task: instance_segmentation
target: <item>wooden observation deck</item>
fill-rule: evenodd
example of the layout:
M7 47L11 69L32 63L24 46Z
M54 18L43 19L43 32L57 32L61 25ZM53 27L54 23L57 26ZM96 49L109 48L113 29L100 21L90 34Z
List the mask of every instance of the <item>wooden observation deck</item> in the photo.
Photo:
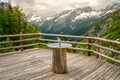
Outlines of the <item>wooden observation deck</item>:
M11 49L18 49L18 51L10 52L4 54L0 54L0 80L120 80L120 65L119 67L120 61L120 52L117 48L116 50L113 48L105 46L102 45L102 41L112 43L111 45L115 44L116 45L120 46L120 42L108 40L96 37L92 37L74 36L64 35L52 34L48 34L36 33L34 34L24 34L8 35L4 35L0 36L0 38L4 38L8 37L12 38L13 37L19 37L20 40L10 41L5 42L7 41L0 42L0 45L12 43L20 43L20 45L9 47L4 48L0 48L1 51L3 51ZM48 41L53 42L51 41L57 42L57 40L43 39L44 38L40 36L57 36L61 37L82 38L87 39L88 42L80 42L64 41L62 40L61 42L69 43L74 44L82 44L88 46L85 49L73 47L70 48L69 52L67 52L67 61L68 73L66 74L56 74L51 71L52 59L52 50L48 49L43 49L39 47L41 47L41 45L47 45L42 41ZM105 50L106 52L106 50L112 52L112 54L117 54L118 56L118 58L112 57L108 55L101 53ZM74 53L74 51L72 52L70 52L71 49L76 50L84 51L85 55L80 53L78 54ZM25 51L25 47L32 46L36 45L40 48L27 49ZM24 45L24 42L27 41L33 41L34 39L36 43ZM34 35L35 37L24 39L24 36L32 36ZM106 59L114 62L114 64L112 64L106 61ZM96 47L98 48L93 48Z

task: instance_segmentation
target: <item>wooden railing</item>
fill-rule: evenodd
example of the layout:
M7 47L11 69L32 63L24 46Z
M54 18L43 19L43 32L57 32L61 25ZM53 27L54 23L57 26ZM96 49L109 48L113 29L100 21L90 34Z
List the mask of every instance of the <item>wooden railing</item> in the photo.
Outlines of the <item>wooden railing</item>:
M4 41L0 42L0 45L12 43L19 43L19 45L10 47L6 47L0 48L0 52L1 50L16 49L23 51L25 47L34 46L38 45L39 49L41 46L42 45L46 45L46 41L49 42L58 42L58 40L54 38L53 39L43 38L46 36L54 37L58 37L61 38L61 42L66 43L81 45L85 45L87 48L72 47L68 49L70 49L75 50L86 51L88 56L91 56L92 54L96 54L96 57L99 58L99 56L103 57L110 60L114 61L120 64L120 57L119 57L116 59L113 57L108 56L104 54L105 53L101 51L108 51L112 53L110 54L115 54L119 56L120 56L120 42L106 39L101 38L97 37L85 36L80 36L68 35L58 34L54 34L38 33L24 34L20 33L22 34L8 35L0 35L0 41L3 38L8 38L19 37L19 40L11 41ZM68 38L79 39L81 40L76 42L74 41L69 41L66 39L63 38ZM23 43L28 41L35 41L35 43L30 44L26 44L24 45ZM105 46L101 44L103 43L108 43L109 45L110 46ZM34 36L31 38L27 38L27 39L25 38L29 36ZM112 48L111 47L112 45L116 45ZM84 40L88 42L83 42Z

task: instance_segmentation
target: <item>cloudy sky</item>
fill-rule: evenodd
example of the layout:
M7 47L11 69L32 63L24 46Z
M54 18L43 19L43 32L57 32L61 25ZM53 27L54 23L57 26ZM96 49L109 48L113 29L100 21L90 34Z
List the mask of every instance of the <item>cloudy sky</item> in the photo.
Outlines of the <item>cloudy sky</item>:
M27 15L31 14L35 14L41 16L49 16L53 15L62 11L76 8L80 7L81 8L87 6L91 6L93 8L97 9L104 8L105 6L110 4L114 2L119 2L120 4L120 0L11 0L12 4L15 5L19 5ZM7 0L0 0L1 1L9 1Z

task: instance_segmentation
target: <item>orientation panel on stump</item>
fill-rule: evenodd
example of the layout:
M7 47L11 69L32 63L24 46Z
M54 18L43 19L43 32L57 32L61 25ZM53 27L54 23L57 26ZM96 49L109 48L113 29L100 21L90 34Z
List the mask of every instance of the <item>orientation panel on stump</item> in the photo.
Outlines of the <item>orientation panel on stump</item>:
M67 68L66 55L66 49L72 46L71 44L61 43L52 43L47 45L52 48L53 48L53 52L52 63L52 71L57 74L62 74L67 73Z

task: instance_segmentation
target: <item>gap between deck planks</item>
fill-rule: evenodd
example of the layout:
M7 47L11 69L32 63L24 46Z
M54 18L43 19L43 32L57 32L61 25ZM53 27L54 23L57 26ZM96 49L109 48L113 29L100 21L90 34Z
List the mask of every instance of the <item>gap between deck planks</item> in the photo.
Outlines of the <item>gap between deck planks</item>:
M102 60L96 59L97 58L91 56L89 57L84 55L71 53L67 53L67 61L68 73L66 74L55 74L51 71L52 55L52 50L42 49L31 49L33 50L29 50L21 52L14 52L7 54L3 55L0 55L0 80L71 80L69 79L76 80L119 80L120 76L120 67L118 67L109 63L101 61Z

